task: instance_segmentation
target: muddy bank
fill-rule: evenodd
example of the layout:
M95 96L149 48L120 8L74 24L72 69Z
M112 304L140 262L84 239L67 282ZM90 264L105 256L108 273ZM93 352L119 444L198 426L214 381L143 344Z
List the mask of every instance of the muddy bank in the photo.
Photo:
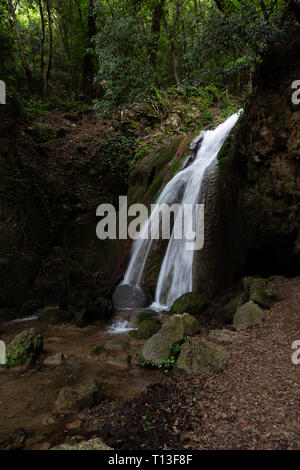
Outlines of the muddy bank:
M51 325L37 320L18 323L0 324L1 338L7 345L14 336L27 328L37 328L42 334L44 341L44 349L42 354L31 367L22 367L11 369L0 369L0 442L18 428L25 428L27 435L25 449L42 449L65 440L67 435L80 431L81 425L74 429L68 429L68 424L82 419L79 414L71 415L65 415L56 411L55 402L61 387L85 384L92 378L98 380L101 385L104 403L117 402L134 397L142 391L158 377L160 372L141 368L138 364L138 355L141 341L135 340L126 333L114 334L109 334L107 329L110 324L103 324L91 325L85 328L80 328L70 324ZM58 353L63 352L65 359L62 364L54 366L44 364L44 360ZM100 347L101 354L95 356L91 355L91 350L96 347Z

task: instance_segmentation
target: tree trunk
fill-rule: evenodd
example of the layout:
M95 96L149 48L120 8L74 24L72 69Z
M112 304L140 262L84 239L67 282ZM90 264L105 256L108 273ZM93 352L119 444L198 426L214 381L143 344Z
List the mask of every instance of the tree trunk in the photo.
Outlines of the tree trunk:
M47 68L44 84L44 94L46 94L48 90L49 82L51 74L53 57L53 41L52 22L51 9L50 5L49 0L46 0L46 6L48 19L49 33L49 54Z
M169 35L170 49L171 60L174 79L177 87L180 88L181 84L178 76L176 55L174 42L175 40L175 35L177 23L180 15L180 0L176 0L176 12L174 21Z
M150 52L150 62L154 69L156 68L157 52L158 52L160 35L161 29L161 23L164 16L164 12L165 0L158 0L158 3L155 4L153 9L152 20L151 30L152 34L152 42Z
M20 55L22 64L28 81L29 88L32 89L32 76L26 60L26 56L25 55L23 46L21 36L17 19L15 12L15 9L13 5L12 0L8 0L10 11L13 21L17 39Z
M40 49L40 70L41 90L45 89L44 88L44 68L45 64L44 55L45 32L45 24L42 0L38 0L40 16L41 20L41 28Z
M92 47L92 40L96 33L96 22L94 12L94 1L90 0L88 19L87 38L87 51L83 58L82 71L82 75L81 88L84 93L88 96L93 97L94 95L93 89L93 85L95 70L94 62L92 53L88 50Z

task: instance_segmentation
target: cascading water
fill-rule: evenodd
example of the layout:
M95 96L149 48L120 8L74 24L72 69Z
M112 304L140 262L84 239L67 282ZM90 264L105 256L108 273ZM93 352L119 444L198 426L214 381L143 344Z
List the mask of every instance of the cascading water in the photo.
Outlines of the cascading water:
M203 139L194 161L188 166L176 174L167 184L156 201L156 207L147 221L142 228L139 239L134 242L131 259L122 283L139 287L142 280L146 262L154 240L145 236L153 229L152 224L158 224L158 227L154 227L155 232L159 230L159 219L156 212L163 203L170 205L178 202L182 206L190 204L194 207L198 204L202 184L205 178L205 173L208 168L215 163L219 151L229 133L239 118L239 112L229 118L215 129L203 132ZM195 251L185 249L186 238L178 239L174 238L174 228L172 232L159 274L154 303L149 307L158 310L169 308L179 296L187 292L191 292L193 288L193 268ZM193 220L189 220L190 230L193 224Z

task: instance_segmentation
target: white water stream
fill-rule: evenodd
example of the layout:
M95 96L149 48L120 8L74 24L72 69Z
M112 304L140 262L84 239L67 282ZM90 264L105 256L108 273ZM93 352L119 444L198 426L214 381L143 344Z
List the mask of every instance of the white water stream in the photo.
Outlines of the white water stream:
M164 203L170 206L175 203L183 205L191 204L194 208L198 204L202 185L205 179L206 170L216 161L218 153L229 133L239 118L239 113L236 113L213 130L204 131L201 145L193 162L174 176L168 183L162 191L156 202L157 206ZM158 279L154 303L149 307L158 310L168 309L176 299L183 294L193 290L193 270L195 251L186 249L186 238L175 239L173 230L161 267ZM146 263L154 239L143 239L145 234L150 232L151 224L157 224L158 219L154 209L141 231L140 238L133 243L131 259L122 284L128 284L139 287L142 280ZM190 231L195 225L192 216L188 222Z

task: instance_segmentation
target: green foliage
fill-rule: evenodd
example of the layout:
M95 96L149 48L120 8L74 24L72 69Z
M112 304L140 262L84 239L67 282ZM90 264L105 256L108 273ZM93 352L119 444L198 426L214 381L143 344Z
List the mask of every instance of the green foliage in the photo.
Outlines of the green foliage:
M128 171L134 159L135 151L137 144L137 140L133 137L128 137L118 132L116 135L108 139L99 149L99 150L105 157L102 162L101 166L104 172L110 174L110 175L115 186L116 184L120 189L120 194L125 191L127 192L126 184L128 176Z
M117 107L129 101L133 101L139 94L152 85L152 81L151 77L153 72L147 61L147 50L149 47L149 38L145 32L142 24L133 17L128 15L124 16L124 12L120 12L118 18L111 18L100 13L101 17L101 28L95 38L95 45L99 66L96 80L103 88L104 95L102 99L96 101L96 109L98 109L103 117L109 117L111 111ZM100 12L103 12L103 6L99 5Z
M264 16L260 7L258 8L257 2L246 2L246 5L236 1L235 8L226 8L222 11L215 8L208 9L200 31L184 57L187 63L187 67L191 69L190 77L197 83L229 83L239 88L245 81L249 80L249 73L253 71L254 66L261 56L270 42L280 37L285 31L285 27L278 22L279 12L270 14L268 21ZM228 1L227 5L233 3Z
M0 195L5 203L15 211L19 209L23 212L26 202L29 208L31 204L40 208L43 215L45 232L45 237L54 236L58 223L55 216L55 202L52 198L49 191L44 186L37 176L34 169L28 165L24 165L21 167L8 170L1 183L0 188Z
M168 359L163 361L159 367L168 368L169 368L173 367L180 353L182 344L183 344L187 341L187 337L186 336L182 336L177 344L169 345L170 354Z
M240 93L245 85L251 84L251 72L269 43L285 32L284 23L279 21L285 5L284 0L217 0L182 1L168 0L71 0L12 0L20 35L23 52L29 71L29 77L21 57L16 32L12 26L12 13L6 0L0 0L0 76L7 82L9 93L32 99L34 95L43 95L43 87L49 62L52 66L49 75L49 96L63 100L67 97L80 102L85 99L95 98L95 105L102 117L110 117L115 109L138 99L153 99L161 112L169 104L163 92L167 87L174 96L199 97L199 87L212 85L216 97L225 87ZM43 114L48 106L37 102L29 105L33 114ZM53 54L51 55L51 36L53 40ZM207 117L208 123L212 119L208 112Z

